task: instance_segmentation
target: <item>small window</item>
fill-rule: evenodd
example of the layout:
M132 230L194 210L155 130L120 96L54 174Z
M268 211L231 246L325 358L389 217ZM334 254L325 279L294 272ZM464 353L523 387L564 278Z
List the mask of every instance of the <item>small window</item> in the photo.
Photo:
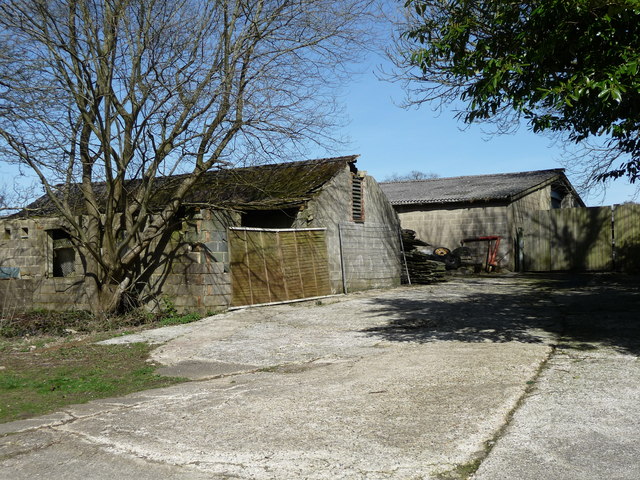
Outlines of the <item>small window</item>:
M562 193L556 190L552 190L551 193L551 208L554 209L558 209L562 207L563 197Z
M363 195L363 178L354 174L352 177L352 217L354 222L364 222Z
M4 231L4 239L6 240L10 240L11 238L11 229L9 228L5 228Z
M52 269L53 277L68 277L75 273L75 257L76 253L72 243L70 234L64 230L60 229L48 231L53 244Z
M21 237L22 239L26 239L29 238L29 231L28 227L22 227L21 230Z

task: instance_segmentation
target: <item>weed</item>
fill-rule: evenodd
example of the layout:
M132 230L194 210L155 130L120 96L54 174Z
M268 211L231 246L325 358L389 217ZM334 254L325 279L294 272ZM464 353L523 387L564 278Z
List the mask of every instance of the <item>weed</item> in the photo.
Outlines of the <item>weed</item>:
M145 344L115 345L104 346L91 343L94 338L82 342L64 343L36 351L31 350L27 353L21 352L20 345L15 345L13 349L3 351L0 355L0 362L5 368L0 371L0 422L26 418L54 411L66 405L86 402L94 399L121 395L146 389L170 385L185 379L166 377L155 374L155 366L147 362L148 354L152 347Z
M0 324L0 337L11 338L46 335L60 337L69 337L78 334L93 334L99 332L114 332L123 328L133 334L132 328L138 328L182 324L191 322L201 319L201 315L194 313L180 315L172 308L161 313L151 313L141 309L133 310L123 315L101 316L95 316L85 311L77 311L59 312L39 310L16 314L12 318L3 320Z
M178 312L174 303L169 297L165 296L161 299L162 308L161 308L163 315L170 317L175 316L176 316Z
M193 322L201 319L203 317L196 313L189 313L191 314L179 315L175 314L175 315L167 317L160 319L159 324L163 326L184 324Z
M276 365L272 365L274 366L269 366L260 368L256 371L259 372L271 373L276 372L279 370L280 366Z
M436 478L440 480L465 480L471 477L477 470L482 462L482 458L477 458L465 464L459 465L448 471L436 474Z

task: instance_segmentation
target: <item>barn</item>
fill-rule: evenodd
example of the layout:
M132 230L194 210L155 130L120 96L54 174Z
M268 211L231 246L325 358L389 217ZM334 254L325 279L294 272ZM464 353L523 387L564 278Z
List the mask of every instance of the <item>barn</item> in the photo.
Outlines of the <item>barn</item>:
M374 288L392 287L400 283L401 266L398 216L375 180L356 167L357 155L220 170L208 172L184 203L184 215L172 230L151 249L148 267L136 280L144 305L153 310L169 303L179 311L210 312L236 306L280 302ZM64 223L57 217L49 201L43 197L19 214L0 220L0 300L5 306L19 310L39 308L56 310L89 309L83 258ZM170 185L170 178L161 184Z
M505 270L521 270L522 229L525 222L534 212L586 206L566 176L563 169L545 170L485 175L467 176L381 183L381 187L398 214L403 228L414 230L419 238L434 246L442 246L454 250L463 240L493 237L501 237L497 257L498 268ZM484 242L467 242L478 261L483 261L487 246Z

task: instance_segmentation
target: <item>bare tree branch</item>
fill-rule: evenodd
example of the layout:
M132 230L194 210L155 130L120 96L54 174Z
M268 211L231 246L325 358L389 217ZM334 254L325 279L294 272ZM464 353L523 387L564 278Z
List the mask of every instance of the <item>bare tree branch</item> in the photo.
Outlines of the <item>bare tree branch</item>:
M0 154L5 161L29 168L38 177L49 198L71 229L76 242L93 261L98 290L106 298L100 303L105 310L117 308L120 294L134 284L135 266L151 243L168 228L181 208L184 198L206 170L276 154L286 156L289 147L298 148L308 140L319 142L332 138L333 127L340 122L335 105L335 90L348 76L348 64L358 59L371 40L372 0L52 0L5 0L0 5ZM183 176L160 212L151 207L158 177L179 173ZM78 217L78 194L81 198L83 218Z

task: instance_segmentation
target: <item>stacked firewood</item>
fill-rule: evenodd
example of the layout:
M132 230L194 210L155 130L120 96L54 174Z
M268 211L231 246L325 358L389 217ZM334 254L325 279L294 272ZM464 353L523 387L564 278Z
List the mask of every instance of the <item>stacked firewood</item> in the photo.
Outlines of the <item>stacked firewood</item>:
M408 229L402 229L402 238L406 261L407 269L412 284L429 284L437 282L444 281L446 269L444 262L433 260L431 255L423 252L418 249L429 245L416 237L416 232Z

